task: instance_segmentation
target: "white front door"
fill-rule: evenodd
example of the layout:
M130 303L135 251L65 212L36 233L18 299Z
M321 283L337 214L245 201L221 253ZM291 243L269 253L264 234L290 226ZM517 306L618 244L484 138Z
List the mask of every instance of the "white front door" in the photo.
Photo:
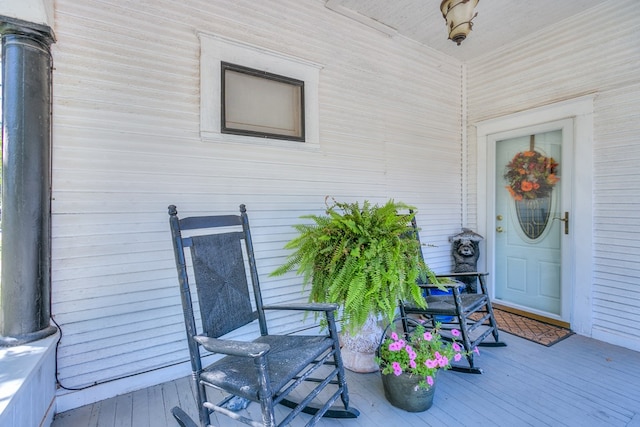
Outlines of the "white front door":
M537 290L521 300L512 295L502 294L500 303L569 323L572 330L579 334L591 336L593 310L591 303L593 288L593 218L592 191L593 139L593 96L584 96L475 123L477 147L477 230L485 239L478 266L489 272L487 283L492 297L508 284L514 293L523 293L524 284L515 282L496 283L496 276L506 277L512 272L516 276L536 277ZM554 248L552 263L539 256L534 273L514 270L505 259L515 248L504 246L500 250L498 240L505 240L506 216L515 212L500 213L496 209L507 209L504 205L515 205L503 183L498 185L498 178L503 179L505 167L520 149L514 146L512 152L507 152L507 142L501 143L497 141L520 140L521 146L528 151L531 135L536 135L533 148L549 149L537 144L555 136L559 130L562 135L562 147L558 162L559 179L553 191L557 191L554 211L551 215L563 218L566 211L569 215L569 234L564 234L564 223L557 220L538 238L523 237L517 229L511 230L520 241L512 240L520 253L519 257L529 264L538 243L552 248L559 244L559 251ZM560 279L559 297L560 313L554 314L557 308L539 305L541 299L551 300L558 297L557 289L546 288L552 283L550 277L558 275ZM497 231L499 214L503 215L502 233ZM503 157L499 158L496 148L503 144ZM470 210L468 219L472 224L474 210ZM560 243L551 243L552 234ZM521 227L518 223L507 227Z
M572 241L569 237L571 230L571 166L573 139L572 120L565 120L488 136L495 158L495 180L492 236L494 255L494 299L497 303L569 323L571 289L567 266Z

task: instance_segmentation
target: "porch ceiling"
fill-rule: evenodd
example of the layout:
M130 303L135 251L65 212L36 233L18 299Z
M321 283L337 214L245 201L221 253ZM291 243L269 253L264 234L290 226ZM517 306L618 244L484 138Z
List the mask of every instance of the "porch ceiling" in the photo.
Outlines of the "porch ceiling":
M478 14L474 21L474 29L467 39L459 46L448 40L444 20L439 8L441 0L398 0L394 1L382 0L326 0L326 7L391 35L401 35L461 60L465 61L485 55L508 43L526 38L536 32L595 6L607 0L480 0L476 9Z

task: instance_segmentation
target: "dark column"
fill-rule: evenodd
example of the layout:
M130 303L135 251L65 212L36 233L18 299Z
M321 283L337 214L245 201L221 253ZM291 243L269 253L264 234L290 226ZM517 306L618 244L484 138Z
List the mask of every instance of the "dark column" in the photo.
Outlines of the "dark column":
M0 287L0 346L18 345L43 338L54 333L57 329L50 325L50 263L51 111L51 84L52 61L50 47L54 40L52 31L49 27L0 16L0 32L2 36L3 146L2 191L2 273Z

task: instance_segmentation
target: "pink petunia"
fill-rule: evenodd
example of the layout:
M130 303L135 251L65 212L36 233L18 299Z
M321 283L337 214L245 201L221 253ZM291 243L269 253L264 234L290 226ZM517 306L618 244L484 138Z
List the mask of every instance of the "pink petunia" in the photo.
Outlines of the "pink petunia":
M455 352L460 352L461 350L461 348L459 344L458 343L454 343L453 342L452 347Z
M449 361L447 357L443 357L438 360L438 363L441 368L445 368L449 363Z
M434 385L434 380L432 376L427 376L426 381L427 383L430 387Z
M410 359L414 359L418 356L417 355L414 350L410 345L405 346L405 350L408 355Z
M435 360L431 359L427 359L425 362L425 366L428 368L432 369L438 367L438 362Z
M427 341L431 341L432 339L432 334L429 332L425 332L423 336L424 340Z
M401 375L402 371L402 369L399 363L398 362L394 362L393 361L392 366L394 373L394 375L398 376Z
M457 362L461 360L462 359L462 355L460 353L456 353L454 357L454 360Z
M398 339L398 337L397 333L393 332L391 334L391 338L395 341L399 340Z
M459 337L461 335L460 331L456 329L452 329L451 332L451 334L455 337Z

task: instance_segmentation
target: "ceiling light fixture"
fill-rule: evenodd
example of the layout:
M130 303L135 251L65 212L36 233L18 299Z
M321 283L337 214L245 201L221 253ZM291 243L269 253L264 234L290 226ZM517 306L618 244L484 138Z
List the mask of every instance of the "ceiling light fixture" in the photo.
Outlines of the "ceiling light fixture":
M446 25L449 32L449 39L460 45L472 29L473 24L472 21L477 15L477 13L474 14L474 10L480 0L443 0L440 6L441 11L446 21Z

